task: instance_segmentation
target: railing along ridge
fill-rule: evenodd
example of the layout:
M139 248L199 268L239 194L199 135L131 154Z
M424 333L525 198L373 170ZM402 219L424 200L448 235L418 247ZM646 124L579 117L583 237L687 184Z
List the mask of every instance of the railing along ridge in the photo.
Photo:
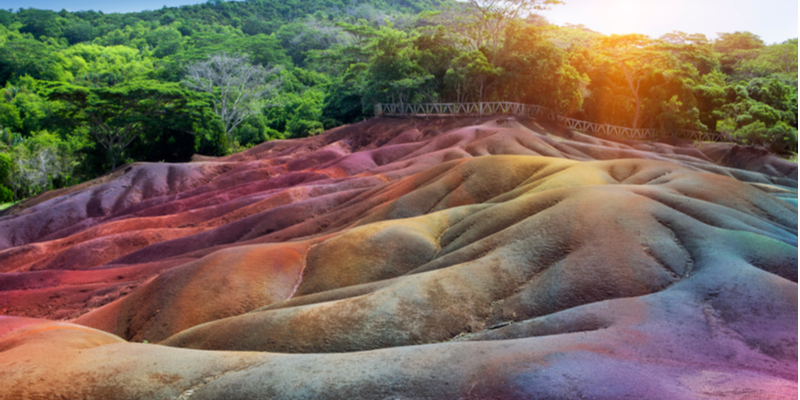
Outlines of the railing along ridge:
M633 139L653 139L667 137L678 137L700 141L727 141L725 137L719 133L690 130L682 130L668 131L653 129L638 129L605 124L601 124L564 117L552 110L542 106L511 102L479 102L475 103L431 103L409 104L379 103L375 105L375 116L447 116L456 115L473 116L496 115L512 115L532 117L542 117L564 123L567 128L590 133L603 134L607 136L623 137Z

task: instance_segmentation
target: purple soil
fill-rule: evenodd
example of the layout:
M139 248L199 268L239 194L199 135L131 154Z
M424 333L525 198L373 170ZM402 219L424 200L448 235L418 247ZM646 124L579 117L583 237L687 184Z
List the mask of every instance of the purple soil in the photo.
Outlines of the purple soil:
M189 164L134 164L81 186L44 194L6 211L0 222L0 382L7 390L0 398L265 398L620 399L797 398L797 167L761 150L718 143L675 143L635 142L598 138L531 120L500 120L489 118L374 119L338 128L310 138L269 142L221 159L198 156Z

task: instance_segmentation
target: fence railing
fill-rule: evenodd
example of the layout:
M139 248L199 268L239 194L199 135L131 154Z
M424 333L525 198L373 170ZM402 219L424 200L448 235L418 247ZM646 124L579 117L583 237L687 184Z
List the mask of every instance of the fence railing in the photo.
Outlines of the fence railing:
M651 139L667 137L678 137L700 141L725 141L730 140L719 133L688 130L667 131L654 129L639 129L596 123L563 117L551 109L536 105L508 102L480 102L476 103L437 103L405 104L381 103L374 105L375 116L451 116L457 115L468 116L511 115L533 117L540 117L561 122L569 129L609 136L633 139Z

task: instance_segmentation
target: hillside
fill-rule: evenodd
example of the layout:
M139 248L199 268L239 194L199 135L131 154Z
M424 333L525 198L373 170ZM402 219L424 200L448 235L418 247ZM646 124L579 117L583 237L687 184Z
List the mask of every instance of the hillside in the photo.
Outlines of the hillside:
M135 163L80 186L35 197L0 216L0 348L0 398L201 398L252 399L260 398L615 399L795 398L797 394L797 165L756 149L721 143L613 142L527 118L443 118L421 119L376 118L332 129L314 137L271 141L223 158L196 156L191 163Z

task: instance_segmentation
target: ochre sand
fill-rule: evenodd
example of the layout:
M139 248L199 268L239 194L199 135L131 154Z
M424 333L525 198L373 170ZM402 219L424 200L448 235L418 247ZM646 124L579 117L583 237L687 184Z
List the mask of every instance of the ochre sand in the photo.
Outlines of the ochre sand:
M335 129L313 138L270 142L225 158L199 158L188 164L134 164L93 182L33 198L0 219L0 343L0 398L252 398L607 399L797 398L797 167L763 152L724 144L640 143L605 140L527 120L433 118L428 120L379 118Z

